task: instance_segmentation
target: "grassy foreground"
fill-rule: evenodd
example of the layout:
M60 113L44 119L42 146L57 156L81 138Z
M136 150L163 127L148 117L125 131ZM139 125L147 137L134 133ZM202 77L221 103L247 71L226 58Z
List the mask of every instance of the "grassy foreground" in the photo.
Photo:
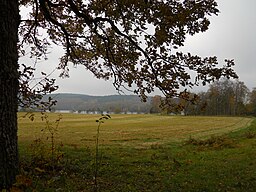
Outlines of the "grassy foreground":
M21 172L14 190L27 191L127 191L256 191L256 166L255 162L256 152L256 119L240 117L195 117L148 115L115 115L100 126L99 145L99 156L97 178L97 187L95 187L95 143L97 127L95 120L99 119L101 115L63 114L58 125L58 114L49 114L43 122L39 113L32 117L33 121L23 117L23 112L19 116L19 138L21 166Z

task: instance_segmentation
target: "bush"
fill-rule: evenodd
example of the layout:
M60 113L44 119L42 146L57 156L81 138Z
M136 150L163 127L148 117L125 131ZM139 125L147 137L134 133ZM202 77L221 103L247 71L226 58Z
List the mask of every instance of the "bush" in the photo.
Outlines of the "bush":
M230 138L223 136L212 136L209 138L204 140L200 139L196 139L191 137L186 141L185 140L185 145L192 145L201 147L210 148L218 149L225 148L232 148L236 146L236 144L234 140Z

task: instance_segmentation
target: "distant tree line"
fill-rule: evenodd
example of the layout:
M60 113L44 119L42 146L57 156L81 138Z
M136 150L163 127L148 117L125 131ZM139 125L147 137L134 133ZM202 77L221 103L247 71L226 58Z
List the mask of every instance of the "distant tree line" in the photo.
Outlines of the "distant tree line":
M187 92L187 96L183 99L172 99L172 105L166 106L163 102L164 98L160 96L154 96L151 101L151 106L150 113L180 113L181 110L184 115L226 115L231 116L252 115L256 116L256 87L251 92L244 83L238 80L233 81L229 79L222 79L211 84L210 85L208 91L197 93ZM196 97L196 99L191 99ZM189 102L191 100L194 102Z
M93 96L74 94L51 94L44 98L47 101L49 96L57 100L57 104L52 107L52 111L58 110L64 110L72 112L85 113L127 113L150 113L173 114L196 115L207 115L212 116L219 115L232 116L251 115L256 116L256 87L250 91L244 83L238 80L222 79L209 85L208 90L200 93L187 92L180 98L175 98L169 99L167 103L165 98L158 95L152 97L148 97L148 102L141 102L140 98L134 95L123 95L101 96ZM26 108L21 108L20 111L26 111Z

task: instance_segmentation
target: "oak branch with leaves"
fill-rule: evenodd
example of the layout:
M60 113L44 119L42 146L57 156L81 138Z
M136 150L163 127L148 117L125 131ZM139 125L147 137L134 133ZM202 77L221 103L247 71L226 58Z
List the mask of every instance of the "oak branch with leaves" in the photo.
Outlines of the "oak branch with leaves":
M19 3L27 7L31 10L30 15L27 19L22 21L20 25L20 36L23 38L21 48L24 43L35 44L31 51L31 55L41 56L47 53L47 49L52 43L63 46L65 50L65 54L60 59L59 67L62 71L62 76L68 76L69 62L78 65L82 65L89 70L98 78L109 79L113 79L113 84L117 90L121 90L122 88L131 89L145 100L147 94L153 92L155 88L159 88L167 97L180 96L180 90L184 90L188 87L197 86L200 82L204 84L208 83L223 76L232 77L237 77L231 67L234 65L233 60L226 60L226 64L219 68L216 56L203 58L199 56L180 52L179 48L183 46L187 34L192 35L197 33L206 31L210 25L209 16L218 14L217 3L213 0L187 0L183 1L171 0L154 0L150 1L140 0L98 0L94 1L80 0L63 0L59 1L49 0L24 0ZM196 72L195 78L191 78L190 71Z

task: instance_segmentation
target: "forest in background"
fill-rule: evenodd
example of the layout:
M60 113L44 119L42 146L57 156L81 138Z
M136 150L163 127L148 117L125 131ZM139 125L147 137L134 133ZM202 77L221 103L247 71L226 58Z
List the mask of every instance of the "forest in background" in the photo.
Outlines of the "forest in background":
M186 99L180 99L177 103L177 100L173 102L177 105L164 107L164 109L158 106L162 98L159 96L154 96L151 101L151 111L158 112L163 112L168 113L177 111L181 108L185 115L208 115L213 116L218 115L233 116L256 115L256 88L253 88L251 92L248 87L242 82L238 80L222 79L209 85L208 90L197 93L189 92L187 94ZM192 99L196 97L195 100ZM188 101L193 100L193 102Z
M73 94L62 93L58 94L45 95L46 100L50 97L58 102L52 108L53 111L64 111L68 112L89 113L117 113L115 114L122 113L150 113L150 102L151 98L149 98L148 102L142 102L140 98L136 95L120 95L98 96L92 96L80 94Z
M57 101L56 105L52 107L51 111L60 111L82 113L117 113L115 114L124 113L151 113L174 114L195 115L212 115L210 116L219 115L237 116L246 115L256 115L256 88L254 88L250 91L244 83L238 80L223 79L210 84L208 90L197 93L188 92L184 99L170 99L172 104L167 106L163 102L165 98L159 95L149 96L147 102L142 102L140 98L136 95L120 95L98 96L92 96L80 94L70 94L64 93L45 95L43 99L48 100L50 98ZM193 102L188 101L193 99ZM21 109L23 112L25 109Z

